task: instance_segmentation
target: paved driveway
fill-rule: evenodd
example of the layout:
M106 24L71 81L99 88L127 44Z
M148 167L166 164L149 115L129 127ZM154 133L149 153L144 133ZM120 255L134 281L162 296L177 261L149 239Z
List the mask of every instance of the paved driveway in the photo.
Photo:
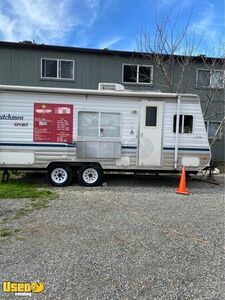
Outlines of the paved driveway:
M11 220L11 226L22 229L14 236L1 239L0 256L1 280L16 281L41 281L45 283L45 292L41 294L33 294L31 298L22 297L22 299L46 299L50 300L85 299L161 299L165 300L172 299L225 299L224 284L225 277L223 252L225 248L224 239L225 222L224 213L224 177L217 178L221 182L219 186L193 181L187 183L192 193L188 196L178 195L174 192L178 179L170 176L163 176L158 179L150 178L137 178L126 176L109 176L107 180L107 187L86 188L75 185L67 188L54 188L59 194L58 198L50 202L49 207L34 212L17 220ZM1 299L16 299L21 297L9 296L0 294Z

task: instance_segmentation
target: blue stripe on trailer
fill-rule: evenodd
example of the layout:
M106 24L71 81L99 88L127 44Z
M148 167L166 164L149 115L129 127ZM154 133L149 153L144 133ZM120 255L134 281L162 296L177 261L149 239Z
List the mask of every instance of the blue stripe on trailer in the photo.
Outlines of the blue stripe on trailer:
M122 149L137 149L137 146L136 146L122 145Z
M9 146L26 147L72 147L72 148L76 147L76 143L72 144L55 144L35 143L0 143L0 146ZM123 145L122 144L122 148L125 149L137 149L137 146Z
M178 150L183 151L205 151L209 152L211 150L208 148L186 148L180 147L182 148L178 148ZM175 151L175 148L173 147L163 147L163 150L170 151Z

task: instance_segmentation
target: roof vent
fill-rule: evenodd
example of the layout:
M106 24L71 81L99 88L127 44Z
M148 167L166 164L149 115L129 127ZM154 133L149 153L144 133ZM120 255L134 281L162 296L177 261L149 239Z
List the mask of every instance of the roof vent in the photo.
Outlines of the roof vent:
M26 40L18 42L24 44L29 44L30 45L34 43L33 41L29 40Z
M120 91L124 91L125 89L125 87L123 85L115 83L99 83L98 86L98 90L107 90Z

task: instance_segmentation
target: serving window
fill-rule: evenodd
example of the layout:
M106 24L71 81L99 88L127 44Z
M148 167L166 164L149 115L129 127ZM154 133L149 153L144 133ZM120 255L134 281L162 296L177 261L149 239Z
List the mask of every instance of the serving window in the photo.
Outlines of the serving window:
M83 137L94 137L98 138L105 137L120 137L121 133L121 114L119 113L103 112L92 112L80 111L78 114L78 136Z

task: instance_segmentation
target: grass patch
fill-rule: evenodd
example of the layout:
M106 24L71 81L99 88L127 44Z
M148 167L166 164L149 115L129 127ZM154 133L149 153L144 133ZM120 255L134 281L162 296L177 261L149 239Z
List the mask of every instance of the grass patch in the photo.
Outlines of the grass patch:
M12 236L17 233L21 231L20 229L16 229L4 228L0 228L0 237L7 237Z
M21 208L15 212L15 215L14 219L18 219L23 216L27 215L28 213L32 212L32 209L29 207L24 207L26 208Z
M5 228L1 228L0 231L0 237L4 237L13 236L14 233L12 229Z
M28 214L33 211L41 209L48 206L49 201L57 196L56 193L46 188L42 182L39 184L33 183L36 177L38 178L37 174L21 173L13 176L15 177L10 179L8 182L4 182L0 183L0 199L28 199L24 205L22 204L19 209L15 209L12 216L6 217L1 220L1 224L6 224L11 219L17 219ZM0 236L9 236L13 234L9 230L3 231L0 230ZM1 171L0 174L1 177Z
M41 199L48 198L54 195L55 194L51 191L47 189L40 189L37 185L33 184L30 184L13 180L12 182L2 183L0 185L0 199L5 199L12 198L10 199L20 198L24 198Z
M48 206L49 200L51 198L41 198L39 199L32 199L28 206L21 208L20 209L16 211L15 216L14 218L17 219L30 213L31 212L36 211L34 210L39 210Z

